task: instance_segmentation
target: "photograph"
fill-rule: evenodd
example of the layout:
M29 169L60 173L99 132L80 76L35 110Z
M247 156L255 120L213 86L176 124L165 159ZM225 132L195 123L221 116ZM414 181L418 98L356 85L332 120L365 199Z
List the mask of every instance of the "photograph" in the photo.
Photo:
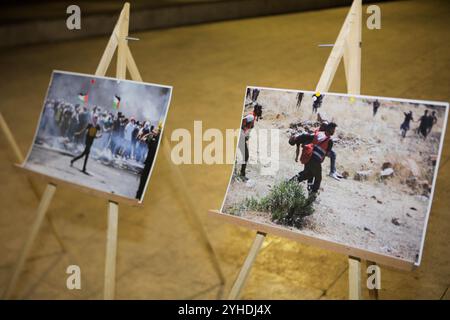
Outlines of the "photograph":
M160 141L171 98L172 87L160 85L69 72L53 71L36 132L34 140L23 167L34 172L108 194L112 194L142 202L157 154Z
M426 229L431 207L448 113L448 103L353 95L252 87L247 87L235 165L220 213L234 216L242 220L241 225L264 226L264 230L284 230L276 234L285 234L292 238L302 235L310 239L317 239L320 244L331 243L330 248L342 247L357 253L365 252L400 260L416 265L420 264Z

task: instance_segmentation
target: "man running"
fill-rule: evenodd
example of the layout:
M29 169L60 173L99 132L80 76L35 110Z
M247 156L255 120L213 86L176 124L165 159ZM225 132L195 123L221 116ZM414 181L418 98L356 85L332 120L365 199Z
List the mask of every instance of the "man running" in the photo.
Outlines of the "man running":
M89 156L92 145L96 137L97 138L101 138L101 133L98 137L97 134L101 129L97 122L98 118L95 114L92 119L92 123L90 123L82 130L74 134L78 136L85 132L86 133L85 142L85 148L83 152L78 156L73 158L70 163L70 166L73 166L73 163L78 160L85 156L84 164L83 167L82 172L87 174L86 169L87 161Z
M428 130L429 121L428 110L425 110L424 113L420 119L419 118L420 124L418 128L418 133L422 135L425 140L427 136L429 131Z
M410 128L410 122L413 121L413 115L412 111L407 112L409 113L404 112L404 116L405 116L404 120L400 127L401 133L403 138L405 138L407 132Z
M262 119L262 105L261 105L258 103L254 103L253 115L255 116L255 120L258 121L260 120L258 119Z
M336 165L336 152L333 150L331 150L325 155L330 158L330 169L329 176L339 181L343 178L343 176L337 172ZM296 149L295 162L299 161L300 152L300 148L302 144L301 141L302 140L301 135L297 135L292 138L295 140L293 140L296 145ZM326 131L326 129L329 123L328 121L324 120L318 129L313 132L317 132ZM312 185L312 181L313 180L309 181Z
M309 196L313 201L316 197L320 187L322 178L322 163L328 153L332 150L333 142L331 138L335 134L336 123L330 122L326 127L326 131L317 131L311 134L305 133L299 136L298 139L304 146L309 145L309 147L304 149L305 153L301 155L301 160L305 165L304 170L292 178L290 179L292 180L296 179L299 183L306 180L314 179ZM308 148L310 152L306 152Z

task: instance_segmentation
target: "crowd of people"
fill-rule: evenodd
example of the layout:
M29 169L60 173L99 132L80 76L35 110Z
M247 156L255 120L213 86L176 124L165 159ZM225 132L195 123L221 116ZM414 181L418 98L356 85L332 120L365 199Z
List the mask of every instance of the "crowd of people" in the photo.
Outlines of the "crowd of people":
M71 104L61 100L48 100L45 105L38 133L38 141L45 141L49 138L64 137L64 144L71 143L84 146L82 153L73 157L70 162L70 166L84 157L84 162L82 172L87 174L86 168L91 148L98 149L101 153L108 150L112 156L124 160L133 160L144 165L141 175L140 184L135 198L141 198L157 149L161 128L152 126L149 121L141 121L131 117L127 118L122 112L118 111L114 114L105 110L98 106L91 107Z
M337 124L333 122L329 122L323 119L318 115L320 127L315 130L295 133L290 137L289 142L292 146L296 146L295 162L300 162L304 165L304 169L292 178L291 181L308 181L308 188L310 200L314 200L317 196L322 180L322 163L326 157L330 157L330 171L329 176L339 181L343 176L336 171L336 153L333 149L333 141L332 137L336 131ZM247 181L246 172L247 163L249 158L248 141L250 132L259 118L262 118L262 106L256 102L260 91L256 89L249 89L246 97L252 101L248 105L255 107L252 112L243 117L241 127L241 138L243 138L242 151L245 160L241 166L239 177L242 181ZM430 114L427 109L417 122L420 124L415 131L425 139L432 129L438 119L434 110ZM410 123L414 121L412 111L404 113L405 118L400 127L402 136L405 137L407 132L410 128ZM321 106L324 96L319 93L315 93L312 98L312 114L316 113ZM381 105L380 100L376 99L372 101L373 109L373 116L375 117ZM298 108L304 95L297 95L297 106ZM257 90L257 95L253 94Z
M44 111L40 125L38 137L43 138L47 136L56 137L62 137L66 138L67 142L72 142L76 144L83 144L87 133L82 131L96 119L96 125L101 133L93 142L92 147L101 150L109 149L113 156L136 160L137 162L144 163L148 149L144 138L154 131L154 127L147 121L141 121L137 120L133 117L127 118L123 113L119 111L114 114L105 110L98 106L92 106L91 108L77 104L76 105L59 100L48 100L45 105Z
M436 125L437 119L436 112L432 110L431 114L427 113L430 111L425 110L423 115L416 121L414 121L413 116L413 111L404 112L404 120L400 127L402 138L406 137L406 133L410 128L410 123L413 122L419 122L419 126L415 130L417 134L419 134L424 140L431 131L435 123Z

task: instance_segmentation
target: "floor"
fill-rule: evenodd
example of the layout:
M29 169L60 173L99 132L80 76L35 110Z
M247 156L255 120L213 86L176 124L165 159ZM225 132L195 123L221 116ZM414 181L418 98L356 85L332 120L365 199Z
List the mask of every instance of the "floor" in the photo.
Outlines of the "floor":
M346 8L334 9L169 29L135 34L141 40L130 44L144 81L175 86L165 134L182 127L193 130L193 120L203 120L203 128L235 128L239 122L246 85L314 90L330 50L317 44L333 42L346 15ZM158 158L143 208L120 206L116 294L117 299L211 299L226 296L254 238L254 232L217 221L205 215L208 209L220 207L232 168L228 165L185 165L180 168L189 187L184 191L193 199L219 257L226 279L226 286L222 289L196 224L180 199L179 182L170 179L171 165L161 152ZM450 98L448 3L443 1L401 1L380 4L382 15L382 30L363 29L362 64L362 94L446 101ZM48 214L64 246L60 246L47 219L43 224L20 279L14 297L21 299L102 299L107 209L107 202L69 187L58 187ZM0 54L2 104L0 110L10 126L24 154L30 146L52 69L90 73L94 72L107 41L103 38L3 50ZM269 235L260 253L241 296L246 299L347 299L348 264L346 256ZM450 257L448 246L450 238L450 142L448 128L421 266L413 272L404 272L382 267L380 299L450 299ZM0 138L0 202L0 291L4 290L19 252L34 218L38 201L26 177L12 166L16 160L3 134ZM70 265L81 266L82 290L68 290L66 268ZM346 92L344 71L340 68L330 91ZM41 192L45 185L37 180Z

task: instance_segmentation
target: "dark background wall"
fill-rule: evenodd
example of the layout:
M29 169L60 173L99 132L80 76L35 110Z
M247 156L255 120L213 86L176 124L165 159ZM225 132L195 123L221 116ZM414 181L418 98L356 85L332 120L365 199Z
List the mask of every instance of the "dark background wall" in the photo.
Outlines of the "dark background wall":
M85 1L62 1L52 0L42 1L32 0L14 1L8 0L2 2L0 13L0 47L8 47L20 45L42 43L73 39L78 39L93 36L105 35L110 33L125 1L109 0ZM136 0L130 1L131 7L130 32L227 20L321 9L342 6L347 6L351 4L352 0ZM81 30L67 30L66 25L66 20L68 16L65 9L72 4L77 4L81 9ZM363 1L363 3L373 2L375 1Z

